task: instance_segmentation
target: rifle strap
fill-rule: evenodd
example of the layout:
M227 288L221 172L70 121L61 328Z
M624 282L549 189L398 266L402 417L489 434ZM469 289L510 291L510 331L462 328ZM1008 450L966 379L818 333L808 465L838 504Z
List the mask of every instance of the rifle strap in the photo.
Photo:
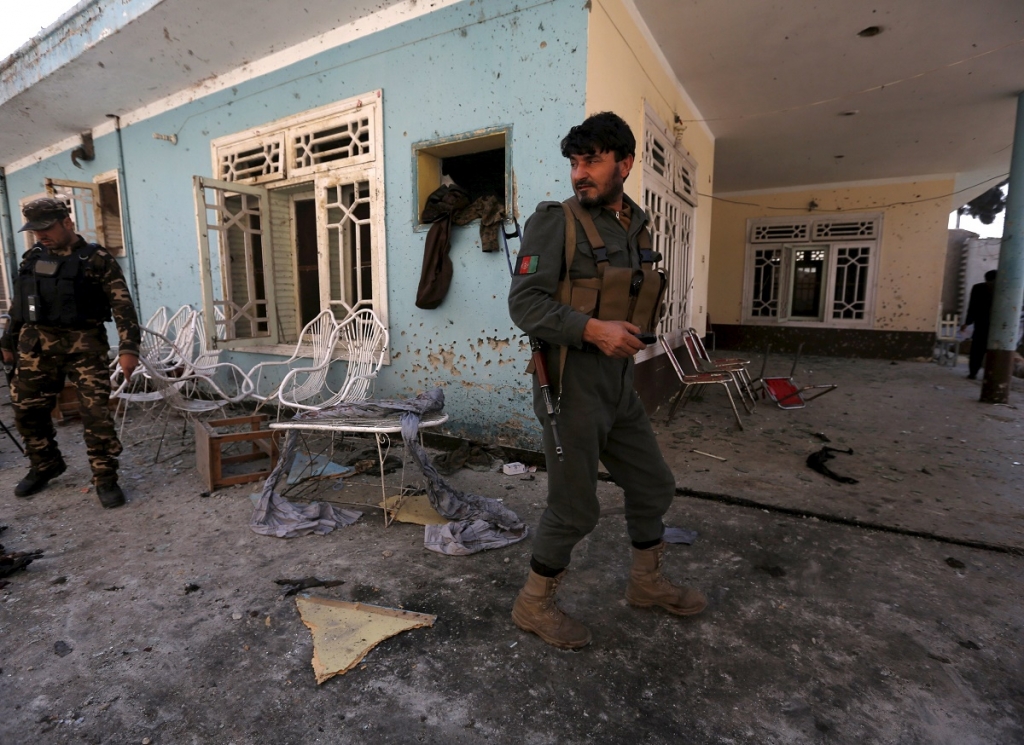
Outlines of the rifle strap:
M570 272L576 249L576 223L570 203L563 203L562 206L565 213L565 247L564 251L565 267L565 275L559 287L559 301L565 305L571 305L571 281ZM563 344L560 348L557 396L560 399L564 369L567 357L568 347ZM578 205L578 200L574 197L568 202L574 202Z

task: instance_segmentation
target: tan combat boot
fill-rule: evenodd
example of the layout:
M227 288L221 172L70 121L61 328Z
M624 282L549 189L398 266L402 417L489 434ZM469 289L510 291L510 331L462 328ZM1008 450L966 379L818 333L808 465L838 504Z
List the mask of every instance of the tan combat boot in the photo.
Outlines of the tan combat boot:
M626 599L632 606L645 607L659 606L676 615L693 615L701 612L707 605L706 597L697 590L689 587L675 585L661 575L660 569L665 545L663 542L656 546L642 550L633 548L633 561L626 593Z
M565 572L561 572L555 577L549 578L539 575L531 569L526 582L516 599L513 607L512 616L514 623L522 630L534 633L547 643L562 649L575 649L588 645L591 640L591 633L585 626L567 615L556 606L554 598L558 585Z

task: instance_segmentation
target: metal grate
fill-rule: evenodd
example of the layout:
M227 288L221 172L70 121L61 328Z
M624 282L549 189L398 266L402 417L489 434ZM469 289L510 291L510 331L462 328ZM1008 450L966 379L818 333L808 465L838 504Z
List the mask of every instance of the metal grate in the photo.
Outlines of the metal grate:
M753 225L750 242L755 244L762 243L775 243L789 241L806 241L809 235L808 224L804 222L795 222L791 223L759 224Z
M259 143L247 142L236 151L219 150L219 179L232 182L264 180L268 178L283 178L282 139L276 139Z
M868 278L871 255L870 246L846 246L836 248L836 269L832 318L838 320L864 320L866 313Z
M832 221L815 222L813 229L813 240L829 239L834 240L859 239L873 239L877 237L877 221L873 219L866 220Z
M782 249L756 249L754 254L753 291L751 309L751 317L778 317L779 303L779 286Z
M323 164L345 165L345 161L352 161L360 156L372 156L372 141L370 119L367 115L339 124L336 118L331 120L328 127L322 123L316 128L300 130L291 134L291 141L294 152L291 167L295 169L306 169Z

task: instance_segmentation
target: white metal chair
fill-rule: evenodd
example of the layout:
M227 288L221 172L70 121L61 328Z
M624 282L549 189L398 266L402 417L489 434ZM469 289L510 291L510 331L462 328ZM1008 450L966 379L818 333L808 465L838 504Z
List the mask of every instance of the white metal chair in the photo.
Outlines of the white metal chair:
M340 403L366 400L370 398L371 390L384 359L389 343L389 335L387 330L374 312L369 309L362 309L352 314L341 324L337 344L344 350L347 361L346 376L338 391L320 406L325 407ZM313 408L295 405L294 408Z
M144 347L158 350L171 349L173 357L178 361L176 367L168 368L164 364L168 356L155 360L145 355L140 356L140 366L130 380L125 380L118 364L112 379L112 398L119 399L119 413L122 417L121 430L123 434L130 404L162 406L169 411L177 411L187 419L218 410L230 403L239 403L251 395L253 386L246 373L233 363L207 361L201 369L194 368L192 360L193 352L179 349L173 340L150 329L142 328ZM233 394L216 379L222 374L230 375L235 387ZM192 333L183 333L179 338L193 343Z
M303 328L293 354L288 359L281 361L269 361L257 363L249 372L248 377L253 387L250 396L259 402L257 408L277 400L283 405L295 408L311 408L301 403L321 396L326 386L326 378L332 355L338 338L339 328L331 310L324 310ZM275 377L266 375L267 371L282 367L280 382L272 382ZM294 365L301 360L309 360L311 364L299 366Z

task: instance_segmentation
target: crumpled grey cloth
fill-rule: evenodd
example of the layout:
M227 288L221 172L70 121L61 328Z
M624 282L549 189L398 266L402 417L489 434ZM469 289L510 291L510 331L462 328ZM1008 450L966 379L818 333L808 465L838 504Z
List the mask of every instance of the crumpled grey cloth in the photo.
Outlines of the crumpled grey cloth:
M384 416L396 411L404 412L401 417L403 442L427 480L427 496L434 509L445 518L454 521L442 526L426 526L424 547L447 555L465 555L492 548L499 548L522 540L528 535L528 529L518 516L496 499L465 493L449 485L437 471L427 453L419 444L419 422L422 415L444 409L444 395L442 389L432 389L410 399L369 401L356 403L343 403L321 410L304 412L295 419L311 419L335 416L374 418Z
M489 549L501 548L525 537L525 525L521 536L511 541L508 535L496 533L492 525L483 519L447 523L442 525L425 525L424 545L427 549L448 555L466 555Z
M331 532L336 528L354 524L362 514L358 511L339 508L329 504L314 502L303 506L289 502L276 491L277 484L290 467L298 436L298 430L288 430L277 464L265 482L261 497L254 509L250 522L250 528L258 534L284 538L292 538L312 533L323 535Z

